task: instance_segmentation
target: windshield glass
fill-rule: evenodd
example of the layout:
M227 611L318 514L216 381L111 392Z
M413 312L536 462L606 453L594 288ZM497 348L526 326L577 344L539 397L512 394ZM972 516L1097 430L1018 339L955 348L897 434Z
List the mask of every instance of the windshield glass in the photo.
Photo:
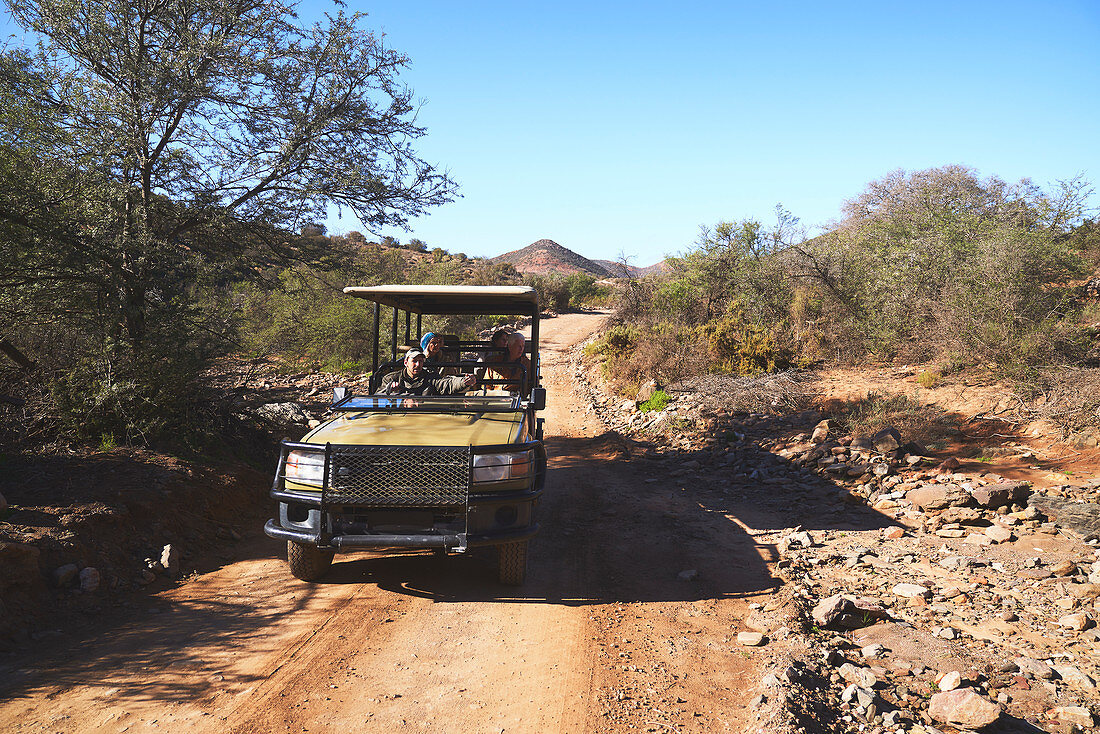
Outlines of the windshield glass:
M483 411L519 409L519 397L494 395L489 396L467 395L439 396L369 396L351 395L331 406L333 410L406 410L410 409L431 410L446 410L465 409Z

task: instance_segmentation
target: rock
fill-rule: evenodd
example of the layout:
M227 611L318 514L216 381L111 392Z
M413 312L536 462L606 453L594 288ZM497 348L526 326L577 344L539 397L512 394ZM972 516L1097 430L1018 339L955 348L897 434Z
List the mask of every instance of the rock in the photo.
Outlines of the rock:
M1067 560L1049 566L1051 573L1055 576L1064 577L1072 574L1078 569L1074 562Z
M839 674L846 682L857 685L864 688L871 689L878 683L877 676L868 668L856 666L850 663L844 663L838 670Z
M815 542L811 534L806 531L798 531L790 534L781 538L777 546L780 553L785 553L792 547L810 548L814 546Z
M937 676L935 680L937 687L942 691L949 691L957 689L961 684L961 674L956 671L948 671Z
M954 457L949 457L937 466L937 471L943 473L952 472L958 469L961 465L958 459Z
M1080 612L1078 613L1070 614L1063 617L1058 620L1058 625L1065 628L1076 631L1082 631L1092 626L1093 621L1086 612Z
M180 555L178 549L171 544L167 544L163 547L159 561L161 566L163 567L170 578L177 578L179 574L179 569Z
M987 546L993 544L993 540L987 535L983 533L971 533L965 537L964 542L980 546Z
M881 453L886 453L897 450L901 445L901 435L894 427L888 427L883 429L873 436L871 440L875 450Z
M892 592L896 595L904 598L923 597L927 597L931 595L930 590L926 587L921 585L909 583L899 583L892 588Z
M1054 672L1052 668L1044 662L1028 657L1018 657L1014 661L1020 672L1026 675L1043 680L1048 680L1054 678Z
M811 435L811 442L818 444L822 443L828 438L830 429L829 420L826 419L819 422L815 427Z
M982 697L971 688L959 688L954 690L939 692L932 695L929 702L928 713L932 719L945 723L976 729L991 725L1001 716L1000 706Z
M881 656L885 652L885 647L880 643L874 643L874 644L863 647L860 651L862 657L866 659L869 658L876 658Z
M867 625L878 619L884 619L888 617L888 612L869 600L857 599L846 595L838 594L818 602L812 611L813 618L819 627L833 629L856 629Z
M690 569L682 571L677 574L677 578L682 581L689 581L695 579L698 575L698 571L694 569Z
M141 573L140 583L143 585L151 583L155 580L156 576L151 570L147 569L143 569Z
M1076 499L1063 498L1047 495L1034 495L1028 499L1029 505L1027 509L1052 517L1057 520L1058 524L1083 537L1100 533L1100 503L1080 501Z
M895 540L903 537L905 533L904 528L897 526L892 526L887 528L883 532L884 539Z
M753 647L765 645L765 637L761 632L743 631L737 634L737 643L743 646L749 646Z
M1071 665L1054 665L1053 668L1064 681L1070 686L1076 689L1084 691L1091 691L1096 689L1096 684L1094 680L1075 666Z
M656 380L651 379L641 385L637 393L636 398L636 403L642 403L650 400L656 391L660 389L660 387Z
M1020 503L1027 498L1030 492L1030 483L1018 481L1016 482L1003 482L975 487L971 491L971 495L980 506L989 509L994 509L1016 503Z
M1088 728L1094 726L1094 719L1092 714L1089 709L1081 706L1060 706L1047 711L1047 716L1051 719L1060 723L1083 728Z
M867 688L861 687L854 683L845 687L841 694L841 700L846 703L855 703L859 706L868 707L875 701L875 693Z
M79 578L80 588L82 592L89 593L96 591L99 587L101 579L99 571L93 567L86 567L80 571Z
M1015 537L1013 532L1008 528L1002 525L994 524L984 530L984 534L988 537L995 543L1011 542Z
M963 525L984 525L988 523L980 511L970 507L951 506L944 509L939 516L939 520L944 523L955 523Z
M53 573L53 580L56 587L63 588L72 585L78 574L79 569L76 564L70 563L58 567Z
M971 503L972 499L969 493L962 489L953 485L930 484L910 490L906 495L906 500L926 512L933 512L943 510L949 507L962 507Z
M309 417L301 406L295 402L283 402L281 403L269 403L261 405L253 409L252 413L258 417L273 423L282 424L286 423L307 424Z

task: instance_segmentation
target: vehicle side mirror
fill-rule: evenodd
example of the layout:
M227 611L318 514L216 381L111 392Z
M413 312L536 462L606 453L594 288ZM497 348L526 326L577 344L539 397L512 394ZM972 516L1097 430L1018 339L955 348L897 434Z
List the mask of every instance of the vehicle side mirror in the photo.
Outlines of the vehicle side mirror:
M334 405L342 400L346 397L347 393L347 387L334 387L333 390L333 398L332 402Z
M530 401L535 411L539 411L544 410L546 406L546 388L532 388Z

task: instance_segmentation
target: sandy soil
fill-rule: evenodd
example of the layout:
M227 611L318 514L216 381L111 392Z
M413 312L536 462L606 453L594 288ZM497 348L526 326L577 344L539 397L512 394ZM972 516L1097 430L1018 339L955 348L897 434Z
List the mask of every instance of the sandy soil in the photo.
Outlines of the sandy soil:
M572 314L543 322L543 366L550 397L546 420L551 467L528 583L517 590L497 585L491 553L442 558L425 553L363 553L340 556L325 583L307 584L289 577L281 546L257 531L246 539L238 560L112 614L94 617L0 663L0 730L13 732L276 731L398 731L465 732L740 731L749 717L747 691L760 677L758 654L733 642L751 601L761 601L778 586L768 567L774 548L758 540L751 522L716 506L643 458L618 436L606 433L574 395L566 350L600 326L601 315ZM778 523L757 509L758 527Z

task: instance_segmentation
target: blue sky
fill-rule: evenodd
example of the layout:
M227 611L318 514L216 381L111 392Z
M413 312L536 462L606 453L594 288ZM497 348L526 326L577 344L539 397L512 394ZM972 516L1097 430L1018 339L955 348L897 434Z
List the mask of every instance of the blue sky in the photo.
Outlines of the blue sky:
M1026 176L1043 185L1081 173L1100 180L1100 4L1094 0L887 3L873 2L580 3L565 1L549 4L378 1L364 4L350 0L347 9L367 11L367 26L383 31L390 46L409 55L412 64L403 77L424 102L419 119L429 130L418 150L457 179L464 197L412 223L412 232L385 231L405 241L412 236L454 252L492 256L547 237L588 257L613 259L623 252L641 266L690 247L701 225L753 216L767 222L779 202L813 231L838 216L842 202L891 170L960 164L1013 181ZM356 221L329 219L330 233L362 229ZM302 6L303 18L313 17L328 5L311 1Z

